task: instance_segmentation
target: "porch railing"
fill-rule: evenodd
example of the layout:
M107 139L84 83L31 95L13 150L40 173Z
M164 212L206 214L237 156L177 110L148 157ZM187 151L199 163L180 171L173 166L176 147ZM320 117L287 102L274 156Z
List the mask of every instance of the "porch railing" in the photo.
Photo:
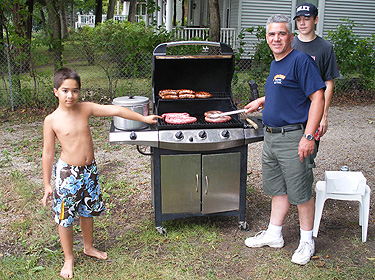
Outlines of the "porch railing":
M175 28L174 30L178 39L189 40L193 38L200 38L204 40L208 40L209 36L209 28L183 27L178 27L180 28ZM221 28L220 31L220 42L225 43L231 46L234 50L237 46L237 29L235 28Z
M209 28L189 27L178 27L173 29L178 39L187 40L194 38L199 38L203 40L208 40L209 36ZM234 49L238 48L237 47L237 28L220 28L220 41L229 45ZM86 25L93 27L95 26L95 15L78 15L78 20L75 24L76 29ZM113 20L122 21L128 20L126 15L115 15ZM137 15L136 18L137 21L145 20L145 16ZM102 15L102 21L106 21L106 15Z
M95 26L95 15L78 15L78 20L75 24L75 27L76 29L86 25L93 27ZM114 15L114 20L117 21L126 21L128 17L127 15ZM146 16L142 15L136 15L136 21L138 22L144 20L145 20ZM102 22L103 22L107 19L107 15L103 14L105 15L102 15Z

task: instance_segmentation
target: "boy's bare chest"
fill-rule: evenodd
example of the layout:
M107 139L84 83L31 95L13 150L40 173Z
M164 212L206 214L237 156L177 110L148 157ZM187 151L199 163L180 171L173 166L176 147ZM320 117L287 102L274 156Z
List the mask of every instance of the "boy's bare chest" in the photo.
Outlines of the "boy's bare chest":
M57 125L56 134L58 138L73 139L77 138L78 137L90 137L91 134L89 124L87 119L66 118L64 119L59 121Z

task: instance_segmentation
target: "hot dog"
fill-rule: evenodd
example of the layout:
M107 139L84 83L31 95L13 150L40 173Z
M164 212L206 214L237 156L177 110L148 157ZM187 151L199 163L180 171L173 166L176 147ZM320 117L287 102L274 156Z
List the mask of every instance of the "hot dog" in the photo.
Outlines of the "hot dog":
M195 96L198 98L209 98L213 96L212 94L204 91L199 91L195 93Z

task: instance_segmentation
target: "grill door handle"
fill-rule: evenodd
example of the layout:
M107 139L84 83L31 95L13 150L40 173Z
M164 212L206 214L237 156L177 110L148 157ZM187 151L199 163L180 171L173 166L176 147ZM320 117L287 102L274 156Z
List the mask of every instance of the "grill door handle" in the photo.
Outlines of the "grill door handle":
M199 190L199 176L200 175L196 174L196 190L197 194Z
M205 194L208 194L208 188L209 184L208 180L208 176L205 176L206 185Z

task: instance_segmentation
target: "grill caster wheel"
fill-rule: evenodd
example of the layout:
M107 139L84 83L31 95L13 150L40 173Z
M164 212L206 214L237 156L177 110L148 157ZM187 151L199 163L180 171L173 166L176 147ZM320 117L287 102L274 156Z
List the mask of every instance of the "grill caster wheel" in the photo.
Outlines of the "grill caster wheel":
M248 226L247 222L239 222L239 229L243 231L248 231L249 229L249 224Z
M167 230L161 226L157 227L156 228L157 232L165 236L167 236Z

